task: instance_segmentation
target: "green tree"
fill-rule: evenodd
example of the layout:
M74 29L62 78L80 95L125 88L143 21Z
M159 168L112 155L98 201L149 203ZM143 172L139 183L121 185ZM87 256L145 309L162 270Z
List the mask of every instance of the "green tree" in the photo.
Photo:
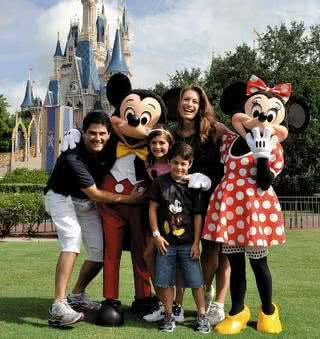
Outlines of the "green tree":
M9 105L6 97L1 94L0 95L0 152L7 152L11 150L11 136L12 130L14 126L14 117L8 112Z

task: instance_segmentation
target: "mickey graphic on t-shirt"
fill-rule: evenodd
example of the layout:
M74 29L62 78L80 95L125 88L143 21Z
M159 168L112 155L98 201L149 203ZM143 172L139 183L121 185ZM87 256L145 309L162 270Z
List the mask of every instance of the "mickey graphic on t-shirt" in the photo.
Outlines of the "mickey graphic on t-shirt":
M170 226L172 230L172 234L178 237L185 233L185 228L181 227L182 221L182 212L183 210L181 202L179 200L175 199L174 204L170 204L169 207L170 214L169 215L170 218L169 222L165 220L164 227L165 231L168 235L170 232Z

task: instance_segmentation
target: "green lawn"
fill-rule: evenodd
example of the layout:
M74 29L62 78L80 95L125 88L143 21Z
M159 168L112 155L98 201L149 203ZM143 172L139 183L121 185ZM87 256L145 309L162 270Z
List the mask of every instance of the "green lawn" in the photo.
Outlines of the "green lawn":
M134 338L161 338L165 337L176 338L188 338L195 335L190 326L194 313L194 308L189 290L186 297L185 305L187 320L185 325L179 325L173 334L163 334L158 331L156 324L148 324L131 315L126 311L126 323L124 327L115 329L96 326L89 322L82 322L69 329L53 329L47 327L47 311L52 300L55 265L59 250L58 241L43 242L31 241L33 242L0 242L0 338ZM319 295L320 291L319 272L320 263L319 252L320 230L307 230L305 231L288 231L288 240L286 245L272 248L269 257L270 266L273 273L274 291L274 301L280 305L281 314L284 330L278 337L313 338L319 338L320 302ZM252 313L252 325L235 338L270 336L259 334L254 328L259 301L251 270L248 264L248 289L246 302ZM122 260L121 281L121 299L124 305L128 305L132 302L133 286L129 255L125 253ZM102 287L102 274L92 283L87 292L96 299L101 299ZM75 270L76 274L84 257L80 256ZM228 298L226 309L231 303ZM217 335L211 332L210 336ZM76 277L74 273L73 283Z

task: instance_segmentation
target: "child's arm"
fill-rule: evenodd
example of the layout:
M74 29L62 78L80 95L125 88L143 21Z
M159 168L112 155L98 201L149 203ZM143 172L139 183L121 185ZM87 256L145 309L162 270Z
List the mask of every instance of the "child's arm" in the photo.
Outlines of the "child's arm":
M167 252L167 248L165 247L169 245L169 244L160 234L158 226L157 213L157 209L159 205L158 203L152 200L150 200L149 207L149 220L151 229L157 250L163 255Z
M199 259L200 253L199 245L200 241L201 233L202 219L201 214L198 214L194 215L194 240L193 244L191 248L190 257L193 259Z

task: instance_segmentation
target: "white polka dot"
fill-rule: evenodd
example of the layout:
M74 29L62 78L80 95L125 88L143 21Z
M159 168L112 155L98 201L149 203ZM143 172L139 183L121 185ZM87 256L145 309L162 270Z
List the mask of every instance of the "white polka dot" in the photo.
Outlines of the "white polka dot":
M253 185L256 184L256 180L255 180L252 178L248 178L248 182Z
M241 220L239 220L236 224L237 228L242 229L244 228L244 222Z
M259 215L259 221L261 222L265 222L266 221L266 217L265 214L261 213Z
M226 180L225 182L224 180L221 186L224 190L227 184Z
M271 207L271 203L267 200L263 201L262 205L264 209L269 209Z
M280 243L276 240L272 240L271 243L271 245L277 245Z
M261 226L259 226L258 231L259 229L259 234L263 235L263 230Z
M248 246L254 246L254 242L251 240L248 241Z
M263 240L263 246L266 247L268 246L268 244L267 240Z
M224 233L224 239L227 240L228 238L228 233L226 230Z
M237 185L239 186L243 186L245 184L245 180L243 179L238 179L236 182Z
M257 193L259 196L263 196L265 193L265 191L264 191L260 188L257 189Z
M272 188L270 188L268 189L268 193L270 196L274 196L274 192Z
M224 239L221 237L217 237L215 241L218 242L224 242Z
M220 210L223 211L227 210L226 209L226 205L223 201L221 204Z
M235 246L235 241L233 240L228 240L228 245L233 246Z
M217 198L220 199L222 198L222 191L219 191L217 194Z
M271 235L272 231L272 228L270 226L266 226L265 228L264 226L264 234L268 236Z
M254 176L257 174L257 168L256 167L252 167L250 170L250 174Z
M280 162L278 162L274 165L276 169L281 169L282 167L282 163Z
M212 223L208 224L208 229L210 232L214 232L216 229L216 225L214 224L210 224Z
M217 213L216 212L212 213L212 217L211 215L212 219L212 220L217 221L219 217Z
M235 174L232 172L231 172L228 177L230 179L234 179L235 178Z
M228 197L226 200L226 204L230 206L231 205L234 203L234 199L232 197Z
M235 230L234 226L228 226L228 230L227 228L229 234L233 234L235 231Z
M120 184L116 184L115 187L115 191L118 193L122 193L124 190L124 186L123 185L119 183Z
M257 246L263 246L263 240L262 239L258 239L257 242Z
M247 195L249 196L253 196L254 194L254 190L252 188L248 188L246 191Z
M255 208L258 209L260 206L260 204L258 200L254 200L254 202L253 203Z
M234 188L234 185L232 184L228 184L226 187L227 190L231 192Z
M141 186L140 186L137 191L140 193L142 193L145 189L145 187Z
M250 227L249 232L250 235L253 236L257 233L257 231L255 227Z
M215 202L215 209L218 210L219 210L220 206L219 202Z
M240 191L236 193L236 196L237 200L243 200L244 196L244 193Z
M239 236L238 234L237 241L240 243L244 243L245 238L244 235L240 234Z
M234 216L233 212L229 211L226 213L226 216L228 220L232 220Z
M220 221L222 225L226 225L227 223L227 221L225 217L222 217Z
M278 210L276 211L281 211L281 207L280 203L275 203L275 208Z
M247 170L243 168L242 167L239 171L240 176L246 176L247 174Z
M249 210L250 210L252 205L251 202L247 202L246 204L246 208Z
M236 164L233 160L232 163L231 161L229 167L232 171L233 170L236 168Z
M246 157L245 157L241 159L241 164L243 165L247 165L249 163L249 159Z
M275 231L277 235L281 236L283 234L283 230L282 227L277 227Z
M220 232L221 228L219 225L217 225L216 232Z
M270 213L270 218L271 222L275 222L273 223L277 222L278 218L277 214L272 213L271 215Z
M203 239L208 240L212 240L211 234L205 234L203 237Z
M256 212L255 211L252 215L252 220L254 221L258 221L258 216Z
M238 215L242 215L244 212L244 210L242 206L237 206L235 210L236 214Z

